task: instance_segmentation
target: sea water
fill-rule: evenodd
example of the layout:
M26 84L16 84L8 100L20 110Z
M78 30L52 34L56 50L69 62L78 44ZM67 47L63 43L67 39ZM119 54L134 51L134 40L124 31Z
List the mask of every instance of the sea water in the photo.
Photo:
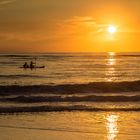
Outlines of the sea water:
M140 139L139 131L140 123L139 115L140 109L140 53L110 53L58 53L16 54L0 54L0 107L1 119L0 134L5 130L9 133L9 135L2 134L3 139L8 139L10 134L13 138L13 139L17 139L26 133L26 135L21 139L29 139L29 134L33 136L31 139L43 139L47 135L46 139L57 139L57 135L60 139L105 139L109 140L122 139ZM20 68L26 61L29 65L31 61L34 61L36 66L46 66L42 69L26 69ZM11 131L16 132L14 136ZM39 134L35 133L36 130Z
M31 85L66 84L75 84L84 83L84 84L92 82L108 82L131 81L140 80L140 64L139 66L140 58L140 53L50 53L48 54L0 54L0 85ZM27 70L19 68L26 62L30 65L30 61L35 61L37 66L45 66L45 69L37 69Z

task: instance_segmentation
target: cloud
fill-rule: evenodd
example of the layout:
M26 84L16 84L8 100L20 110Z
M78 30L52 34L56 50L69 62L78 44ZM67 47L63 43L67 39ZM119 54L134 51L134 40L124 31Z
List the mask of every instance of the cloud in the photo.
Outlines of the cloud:
M75 16L75 17L70 18L72 19L68 19L61 21L57 24L57 28L56 33L60 38L60 36L64 37L63 36L67 37L71 37L78 36L76 37L80 36L79 37L81 36L85 36L91 33L96 32L97 32L97 29L98 31L96 20L91 17L82 17Z
M48 40L59 41L57 40L61 41L65 39L66 40L86 40L90 39L92 40L96 39L101 32L103 32L105 25L101 25L97 23L95 19L92 17L85 16L83 17L75 16L68 19L61 20L57 21L50 26L52 26L51 30L48 31L48 28L46 24L46 26L42 26L38 27L41 29L30 30L25 30L25 32L21 31L22 32L10 31L4 31L0 33L0 40L11 40L20 41L35 42L39 42L43 41L47 42Z
M15 2L17 0L1 0L0 2L0 6L9 4Z
M17 41L23 41L32 42L36 42L46 40L48 40L50 38L46 35L40 34L26 33L20 33L8 32L10 33L6 32L8 33L1 33L0 36L0 41L3 41L1 40L6 41L14 40Z
M88 41L90 40L95 41L99 40L102 35L103 37L103 34L106 34L106 29L107 25L99 23L92 17L88 16L75 16L68 19L62 20L57 23L57 28L54 33L53 36L53 37L58 38L62 40L63 39L67 39L72 41L75 40L79 41L78 40L82 41L83 40Z

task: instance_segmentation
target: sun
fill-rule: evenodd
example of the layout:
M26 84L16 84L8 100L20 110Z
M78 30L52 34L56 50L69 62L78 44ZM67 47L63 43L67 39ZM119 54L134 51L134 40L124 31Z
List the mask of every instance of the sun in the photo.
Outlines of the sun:
M108 27L108 32L112 34L116 33L117 29L115 26L111 25Z

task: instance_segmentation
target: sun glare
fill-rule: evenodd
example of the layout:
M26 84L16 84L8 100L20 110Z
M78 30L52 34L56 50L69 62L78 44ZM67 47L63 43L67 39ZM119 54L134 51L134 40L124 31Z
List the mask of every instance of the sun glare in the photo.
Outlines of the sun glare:
M108 27L108 32L112 34L114 34L116 31L117 30L115 26L111 25Z

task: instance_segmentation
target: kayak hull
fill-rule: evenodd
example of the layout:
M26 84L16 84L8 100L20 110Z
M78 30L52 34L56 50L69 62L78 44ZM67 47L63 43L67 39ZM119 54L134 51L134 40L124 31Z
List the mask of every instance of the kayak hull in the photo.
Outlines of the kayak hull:
M37 66L33 67L26 67L28 68L23 67L19 67L19 68L28 69L38 69L45 68L45 66Z

